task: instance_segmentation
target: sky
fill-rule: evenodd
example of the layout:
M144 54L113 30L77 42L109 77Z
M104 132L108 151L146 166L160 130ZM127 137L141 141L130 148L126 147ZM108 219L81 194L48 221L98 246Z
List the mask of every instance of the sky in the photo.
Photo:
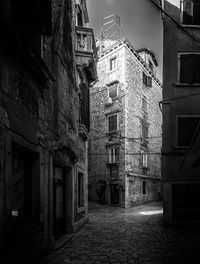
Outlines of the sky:
M162 22L160 12L151 4L150 0L87 0L87 4L90 22L89 26L93 28L96 37L100 34L101 22L103 17L113 14L115 15L119 15L120 17L122 28L122 37L126 37L132 44L136 49L143 47L145 47L153 51L157 60L158 60L159 66L157 70L158 77L162 82ZM179 0L169 0L174 4L175 2L179 3Z

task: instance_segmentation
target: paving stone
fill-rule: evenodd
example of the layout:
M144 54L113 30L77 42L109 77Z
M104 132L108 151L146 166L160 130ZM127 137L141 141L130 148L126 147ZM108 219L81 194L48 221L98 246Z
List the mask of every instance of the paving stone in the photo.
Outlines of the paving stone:
M40 264L48 263L49 264L107 264L127 264L187 264L200 263L199 244L200 230L190 229L167 228L162 226L162 213L147 215L142 215L141 212L148 211L157 211L162 209L161 204L156 202L125 209L122 208L92 204L92 208L89 213L90 221L81 231L62 248L42 260Z

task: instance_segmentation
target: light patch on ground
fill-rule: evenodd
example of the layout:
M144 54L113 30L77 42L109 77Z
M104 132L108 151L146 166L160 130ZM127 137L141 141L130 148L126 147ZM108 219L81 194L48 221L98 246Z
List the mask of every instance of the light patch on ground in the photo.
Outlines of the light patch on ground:
M163 210L152 210L150 211L143 211L139 212L139 214L146 215L152 215L159 214L163 214Z

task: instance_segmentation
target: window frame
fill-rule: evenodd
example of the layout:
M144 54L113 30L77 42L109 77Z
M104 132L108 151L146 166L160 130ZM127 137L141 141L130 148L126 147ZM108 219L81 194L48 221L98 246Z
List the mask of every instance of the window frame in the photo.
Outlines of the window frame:
M152 87L152 77L150 75L145 73L145 71L143 71L142 81L144 85L148 87Z
M147 195L148 194L147 187L147 181L143 180L141 182L141 194L143 195ZM145 189L145 192L142 191ZM144 188L144 186L145 186L145 187Z
M111 164L115 164L119 162L119 147L113 146L111 147L109 147L108 150L108 163Z
M147 168L148 168L148 162L149 164L148 159L148 152L143 150L141 150L141 163L142 167Z
M176 120L175 129L176 129L175 134L175 146L176 148L187 149L189 148L191 144L192 138L191 139L191 140L189 145L181 146L183 145L178 145L178 118L180 118L181 116L181 118L196 117L200 119L200 115L176 115L176 117L175 122ZM197 129L198 125L197 125L196 129ZM196 131L195 129L194 133L196 132ZM192 135L194 136L194 134Z
M180 82L181 74L181 55L193 55L197 54L200 55L200 52L196 51L192 52L178 52L177 57L178 67L177 82L178 85L189 85L191 86L200 85L200 81L198 82L191 82L193 83L185 82Z
M181 10L180 15L180 24L185 27L195 27L199 28L200 26L200 24L186 24L183 22L183 18L184 10L183 12L184 1L186 0L180 0L180 12ZM192 1L191 0L192 4L192 17L194 17L194 6Z
M142 110L145 114L148 112L148 103L147 99L145 95L142 95L142 101L141 99L142 103L141 101L142 107L141 106ZM145 101L145 107L143 107L144 106L143 102Z
M118 86L119 82L117 81L116 81L112 83L107 85L108 87L108 98L112 98L110 99L115 100L118 96L118 91L119 93L118 88L119 84ZM112 85L116 85L116 96L114 97L110 97L110 87L114 86Z
M108 133L116 131L118 131L119 127L119 117L118 113L113 113L115 114L111 114L107 116L107 129ZM117 116L117 120L116 118L117 122L116 120L117 124L116 125L116 129L112 130L109 130L109 118L113 116Z
M112 56L114 57L110 58L109 63L109 71L111 72L117 69L117 56ZM114 68L112 62L115 61L114 66Z

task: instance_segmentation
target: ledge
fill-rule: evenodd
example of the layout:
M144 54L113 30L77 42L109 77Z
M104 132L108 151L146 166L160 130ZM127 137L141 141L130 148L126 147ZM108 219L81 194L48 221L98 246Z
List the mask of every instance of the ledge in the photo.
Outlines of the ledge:
M200 82L199 84L195 84L183 83L176 83L172 85L176 86L174 87L183 88L193 87L196 88L200 88Z

